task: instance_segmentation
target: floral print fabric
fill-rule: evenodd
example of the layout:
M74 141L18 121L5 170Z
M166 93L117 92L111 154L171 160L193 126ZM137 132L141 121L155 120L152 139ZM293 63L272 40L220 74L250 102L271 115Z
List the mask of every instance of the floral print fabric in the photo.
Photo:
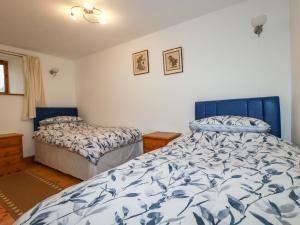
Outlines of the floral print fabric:
M221 133L204 131L192 133L178 139L161 149L138 157L124 164L65 190L42 202L21 217L15 224L79 224L83 225L96 224L106 225L115 224L121 225L128 224L153 225L157 224L210 225L241 224L245 225L268 224L299 224L300 216L300 162L299 149L284 141L266 133Z
M98 127L92 126L82 122L71 122L69 123L57 123L44 126L40 126L39 130L34 133L33 138L42 142L66 148L70 151L78 153L84 157L92 163L96 165L100 158L105 154L118 148L142 141L141 133L138 129L121 127Z

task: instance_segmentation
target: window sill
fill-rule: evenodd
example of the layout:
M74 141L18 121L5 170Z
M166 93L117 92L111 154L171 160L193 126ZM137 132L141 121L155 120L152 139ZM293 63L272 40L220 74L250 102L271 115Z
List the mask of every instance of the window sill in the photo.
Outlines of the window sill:
M1 92L3 93L0 92L0 96L24 96L24 94L17 94L9 93L5 93Z

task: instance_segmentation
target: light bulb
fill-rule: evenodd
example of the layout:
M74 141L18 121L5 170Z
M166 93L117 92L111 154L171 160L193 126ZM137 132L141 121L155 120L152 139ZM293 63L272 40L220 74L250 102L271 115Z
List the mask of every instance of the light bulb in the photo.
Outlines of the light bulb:
M87 10L90 11L92 11L94 8L92 4L90 3L84 3L83 7Z

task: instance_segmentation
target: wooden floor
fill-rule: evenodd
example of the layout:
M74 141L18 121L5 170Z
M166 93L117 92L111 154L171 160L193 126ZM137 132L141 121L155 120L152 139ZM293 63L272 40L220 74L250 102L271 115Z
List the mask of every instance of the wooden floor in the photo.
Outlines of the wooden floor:
M81 182L82 181L71 176L67 175L55 170L37 163L32 162L27 164L25 170L27 170L34 173L43 178L47 179L52 182L55 183L64 188L66 188L73 185ZM0 224L3 225L9 225L13 224L15 220L11 217L9 213L0 205Z

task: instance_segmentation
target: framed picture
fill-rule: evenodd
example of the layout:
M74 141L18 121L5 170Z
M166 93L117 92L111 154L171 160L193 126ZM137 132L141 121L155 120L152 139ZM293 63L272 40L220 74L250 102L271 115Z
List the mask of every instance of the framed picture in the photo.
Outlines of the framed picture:
M182 51L182 47L178 47L173 49L167 50L163 52L164 66L164 74L167 75L184 72L183 71L183 66Z
M134 75L139 75L147 73L149 73L149 61L148 50L144 50L144 51L137 52L132 54L133 62L133 69Z

